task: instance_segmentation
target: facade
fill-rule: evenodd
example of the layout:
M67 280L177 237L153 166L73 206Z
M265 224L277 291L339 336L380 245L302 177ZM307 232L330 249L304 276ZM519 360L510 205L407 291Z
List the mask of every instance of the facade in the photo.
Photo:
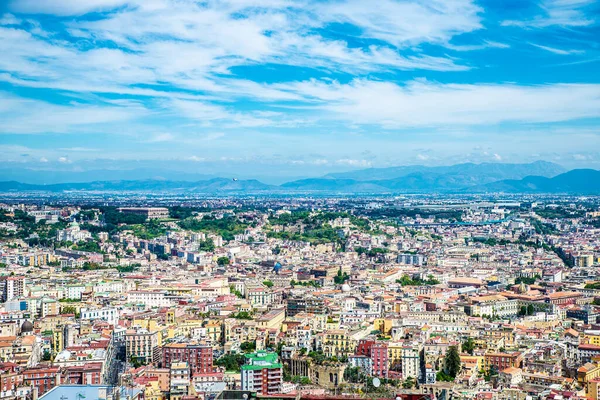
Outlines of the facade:
M262 395L268 395L280 392L283 380L282 365L278 362L276 353L260 352L249 354L246 355L246 364L241 367L241 384L242 390L254 391Z
M493 366L499 371L505 370L507 368L520 368L522 364L523 358L522 354L518 352L513 353L489 353L484 355L484 365L486 369L488 369Z
M136 330L128 330L125 335L126 353L127 359L139 359L146 363L158 362L160 357L160 350L158 346L158 332L153 332L143 329Z
M17 276L2 276L0 279L0 293L1 301L4 302L18 298L24 296L25 282L25 277Z
M162 368L170 368L173 363L178 363L183 362L187 363L192 374L207 374L213 372L213 351L212 346L187 343L171 343L162 347Z
M421 380L422 376L422 370L421 366L422 362L422 347L417 344L402 346L402 375L404 379L411 377L417 380Z
M412 254L404 253L402 254L398 254L397 258L397 262L403 264L416 265L420 266L424 264L426 262L426 258L423 255L419 254Z

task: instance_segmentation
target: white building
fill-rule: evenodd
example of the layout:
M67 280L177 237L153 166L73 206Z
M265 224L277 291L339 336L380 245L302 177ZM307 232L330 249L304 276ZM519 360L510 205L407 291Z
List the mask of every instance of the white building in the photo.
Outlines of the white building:
M127 301L130 303L139 304L143 304L146 308L167 307L172 305L171 299L167 297L167 293L165 292L156 290L152 291L132 291L128 292L127 297Z
M75 243L86 240L91 238L92 236L90 232L85 230L81 230L79 224L76 222L72 222L66 229L57 231L56 237L57 241L67 241Z
M93 309L83 308L80 310L81 316L81 320L103 320L111 324L116 324L118 320L119 314L117 309L112 307L105 307L107 308Z

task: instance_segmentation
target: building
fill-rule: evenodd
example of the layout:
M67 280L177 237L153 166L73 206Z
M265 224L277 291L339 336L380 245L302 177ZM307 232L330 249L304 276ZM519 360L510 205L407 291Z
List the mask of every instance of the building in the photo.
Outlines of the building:
M401 366L402 364L402 375L404 379L412 377L420 381L422 377L421 375L422 371L421 365L422 363L422 355L423 349L421 345L417 344L407 345L402 347Z
M173 363L179 363L183 362L187 363L192 374L207 374L213 372L213 350L211 346L205 345L186 343L172 343L164 346L162 350L162 368L171 368Z
M151 363L158 363L160 356L160 350L158 346L158 332L153 332L143 329L136 330L127 330L125 335L126 353L127 360L136 359L146 364Z
M127 302L135 304L143 304L147 308L168 307L172 305L172 300L168 297L168 293L166 291L152 290L145 291L131 291L127 293Z
M59 241L71 242L75 243L93 238L90 232L85 230L81 230L79 224L76 222L72 222L66 229L62 230L58 230L56 233L56 240Z
M25 277L17 276L2 276L0 279L0 297L2 302L4 302L17 298L24 296L25 282Z
M582 321L586 324L596 324L598 321L598 317L600 317L600 313L595 307L587 306L575 308L573 309L567 310L566 314L567 318L577 319Z
M291 298L287 299L287 316L292 317L300 313L308 313L320 315L325 313L326 309L324 299L317 297L311 297L308 296L304 297L299 297Z
M278 361L276 353L260 352L249 354L246 355L246 364L241 367L241 384L242 390L254 391L261 395L267 395L279 393L281 389L283 376L282 371L282 365Z
M42 395L56 386L60 383L60 367L39 367L37 368L30 368L22 372L23 380L23 384L37 389L38 395Z
M144 397L144 390L142 389L127 387L123 386L119 387L114 387L102 385L61 385L54 388L38 399L43 400L64 400L69 399L92 400L108 400L117 399L142 400Z
M131 214L144 216L147 219L164 219L169 218L169 212L168 208L162 207L122 207L117 210L126 214Z
M418 254L402 253L404 254L398 254L397 258L397 262L403 264L415 265L419 265L420 266L424 264L426 260L426 257L422 255Z
M388 346L387 342L383 341L376 341L371 347L371 354L370 358L372 359L372 375L380 377L388 377Z
M520 352L516 352L512 353L489 353L484 355L484 366L487 371L493 366L499 371L502 371L510 367L515 368L521 368L523 356Z
M190 371L187 363L183 362L178 362L172 364L170 368L170 385L169 392L171 400L179 400L183 397L189 395L190 383Z

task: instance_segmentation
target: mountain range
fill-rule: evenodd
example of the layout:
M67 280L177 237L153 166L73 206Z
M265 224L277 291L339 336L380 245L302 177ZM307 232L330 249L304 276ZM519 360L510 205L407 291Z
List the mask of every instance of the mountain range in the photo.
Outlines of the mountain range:
M49 192L78 191L97 191L118 192L122 191L141 192L222 193L345 193L483 193L499 192L514 193L566 193L589 194L600 193L600 170L582 169L567 171L559 165L543 161L527 164L488 163L480 164L467 163L441 167L407 166L384 168L372 168L341 173L329 174L319 178L302 179L285 183L279 186L266 184L257 180L242 180L223 178L216 178L192 181L182 180L151 179L139 180L106 180L87 182L61 183L47 185L22 183L17 181L0 182L0 192L42 191Z

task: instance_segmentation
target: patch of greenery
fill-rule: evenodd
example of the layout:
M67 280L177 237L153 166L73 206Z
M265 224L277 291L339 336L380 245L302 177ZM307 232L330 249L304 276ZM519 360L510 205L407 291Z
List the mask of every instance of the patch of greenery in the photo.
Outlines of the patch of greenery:
M219 366L224 367L226 371L240 372L241 366L245 364L245 356L242 354L236 354L230 353L224 355L215 361L215 365Z
M396 283L400 284L403 286L413 286L432 285L436 285L440 283L440 281L434 278L433 275L428 275L426 280L419 278L412 278L406 274L401 277L401 279L396 279Z
M201 220L194 218L188 218L181 221L177 224L183 229L200 232L213 232L223 237L223 239L229 241L234 239L234 235L243 233L248 226L248 224L240 222L239 220L232 216L226 216L220 219L216 219L214 216L206 215Z
M313 280L307 281L298 281L292 280L291 279L290 284L292 287L299 286L309 287L320 288L321 286L320 284Z

